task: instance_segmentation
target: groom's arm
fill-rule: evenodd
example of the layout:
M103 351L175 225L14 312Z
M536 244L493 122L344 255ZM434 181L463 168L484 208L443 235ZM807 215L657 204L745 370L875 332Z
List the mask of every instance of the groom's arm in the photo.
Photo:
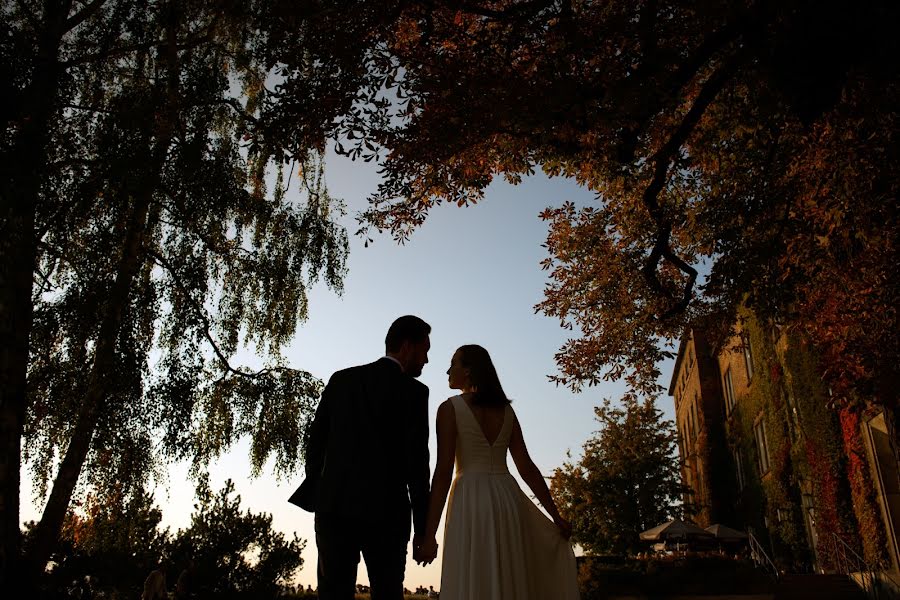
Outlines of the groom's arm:
M421 536L425 529L428 506L430 471L428 409L428 403L429 389L423 384L416 382L412 404L414 412L414 426L410 428L413 432L410 441L411 446L408 453L408 486L413 514L414 531L417 536Z
M304 451L307 478L320 476L325 460L328 437L330 427L332 398L335 392L335 378L332 377L324 389L317 407L315 416L309 428Z

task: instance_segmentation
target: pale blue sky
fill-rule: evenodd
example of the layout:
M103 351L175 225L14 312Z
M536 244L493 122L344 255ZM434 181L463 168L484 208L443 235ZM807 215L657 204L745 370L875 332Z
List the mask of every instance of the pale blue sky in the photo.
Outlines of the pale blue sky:
M542 245L548 229L538 216L540 210L570 200L581 206L595 202L593 194L570 181L535 175L516 187L497 180L488 190L483 203L465 208L439 206L405 246L399 246L386 234L364 249L363 240L351 235L357 228L354 218L378 183L374 165L329 155L325 175L332 195L344 199L349 212L343 221L351 234L349 268L342 297L319 285L310 294L310 318L284 353L289 366L304 369L326 381L333 371L382 357L384 335L394 317L414 313L432 324L432 349L420 380L430 387L430 416L432 428L438 404L451 395L445 374L452 353L461 344L476 343L488 349L520 421L532 458L545 475L564 462L569 449L577 457L583 444L598 427L592 410L605 396L616 400L624 390L621 384L607 384L574 394L547 381L547 375L556 372L553 356L568 336L555 320L533 312L533 306L540 301L547 276L538 263L547 255ZM232 478L245 508L272 514L276 528L289 534L295 531L308 542L298 583L315 585L316 554L312 515L287 503L287 498L302 479L301 474L280 483L268 472L251 481L246 440L211 468L211 484L218 490L226 478ZM188 525L193 503L193 487L184 464L170 468L168 489L156 490L165 524L174 529ZM440 589L440 556L427 568L408 561L405 587L430 586ZM23 520L36 519L38 509L26 501L30 486L24 484ZM661 399L660 406L671 420L673 415L669 398ZM667 387L672 365L664 365L662 384ZM366 570L361 562L358 581L367 584ZM432 467L435 442L432 430Z

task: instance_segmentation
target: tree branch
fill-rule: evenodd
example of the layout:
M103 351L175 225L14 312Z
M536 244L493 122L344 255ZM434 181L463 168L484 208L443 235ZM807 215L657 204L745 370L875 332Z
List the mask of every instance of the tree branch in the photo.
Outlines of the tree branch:
M229 361L211 333L212 326L205 310L193 296L181 280L174 266L159 253L149 248L145 252L161 267L168 273L177 289L194 310L197 317L202 321L203 336L207 339L224 370L232 374L247 378L254 379L282 368L266 368L256 372L250 373L242 371L231 366Z
M67 258L63 250L53 246L39 238L36 242L36 247L41 250L46 252L57 259L58 261L67 263L72 270L82 278L85 280L89 279L88 275L81 270L79 266Z
M684 88L714 56L729 45L742 37L747 38L754 34L765 21L767 4L767 0L759 0L756 5L749 9L737 12L725 25L707 36L686 59L680 60L676 57L670 57L680 66L667 77L663 77L660 91L654 102L647 104L647 109L641 113L634 115L635 126L623 132L621 156L624 163L633 160L636 143L655 112L659 111L672 98L679 98ZM641 40L650 51L638 68L638 72L650 77L663 66L664 61L660 63L658 48L650 30L655 23L655 14L648 14L656 0L652 0L643 7L639 24ZM634 77L631 81L640 81L642 77Z
M60 66L64 69L88 63L126 55L136 52L149 50L157 46L157 41L138 44L120 46L103 51L90 54L86 54L70 60L60 62Z
M158 47L163 44L168 44L169 40L157 40L144 43L120 46L99 52L84 55L67 61L63 61L59 63L61 67L65 69L83 64L126 55L136 52L150 50ZM192 49L203 43L211 41L211 33L204 30L199 33L188 37L180 43L175 44L174 49L179 51Z
M707 108L745 59L749 51L749 43L745 45L730 56L704 83L693 104L675 131L666 142L648 161L653 163L653 176L642 196L642 201L656 224L658 229L655 244L642 270L645 278L652 289L662 293L669 301L674 299L672 293L663 286L658 277L657 272L659 260L664 259L688 275L689 279L684 288L681 299L661 316L665 319L683 311L690 301L693 286L696 280L697 272L673 252L670 243L672 226L671 219L665 215L658 201L658 196L664 187L673 158L687 140Z
M118 114L114 111L88 106L81 105L75 104L62 104L60 108L65 108L77 110L102 114Z
M459 9L469 13L490 18L499 20L511 19L532 16L549 7L554 4L554 0L542 0L544 1L522 4L518 4L504 10L495 10L487 8L467 2L462 2L458 4Z
M65 23L65 31L70 31L72 30L98 12L106 0L93 0L78 12L67 19Z
M209 236L195 228L191 227L191 221L186 216L189 212L179 196L172 191L167 185L161 183L160 188L165 194L169 198L173 201L175 210L169 205L163 205L164 209L175 218L181 221L181 226L193 234L197 236L207 249L216 255L228 258L236 258L234 255L236 251L244 254L247 259L252 259L256 258L256 254L241 247L236 243L227 247L224 247L210 239ZM177 225L166 223L174 227Z
M41 284L32 296L32 302L36 305L44 292L53 289L54 286L50 280L59 261L58 259L52 266L48 273L44 274L39 267L35 266L34 271L40 278L42 280Z

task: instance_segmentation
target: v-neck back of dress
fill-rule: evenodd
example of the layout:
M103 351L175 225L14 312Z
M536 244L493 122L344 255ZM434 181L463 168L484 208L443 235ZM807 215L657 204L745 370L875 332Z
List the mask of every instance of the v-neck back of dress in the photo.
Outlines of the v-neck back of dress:
M506 457L512 430L512 409L508 404L505 408L504 419L499 433L493 443L489 442L480 424L477 420L474 413L463 397L458 395L451 399L456 417L457 432L456 451L456 465L457 475L468 472L508 473Z
M575 558L570 544L560 534L559 530L521 490L507 468L507 454L515 417L511 406L505 406L504 422L494 443L489 444L472 410L461 396L451 398L457 424L456 475L449 493L443 550L441 585L441 600L579 600Z

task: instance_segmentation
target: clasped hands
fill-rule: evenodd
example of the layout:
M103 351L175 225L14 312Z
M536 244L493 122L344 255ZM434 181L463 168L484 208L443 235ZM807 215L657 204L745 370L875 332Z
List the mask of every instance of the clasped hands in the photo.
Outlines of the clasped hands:
M425 538L416 536L413 540L413 558L416 563L422 566L429 564L434 561L437 555L438 547L435 537Z

